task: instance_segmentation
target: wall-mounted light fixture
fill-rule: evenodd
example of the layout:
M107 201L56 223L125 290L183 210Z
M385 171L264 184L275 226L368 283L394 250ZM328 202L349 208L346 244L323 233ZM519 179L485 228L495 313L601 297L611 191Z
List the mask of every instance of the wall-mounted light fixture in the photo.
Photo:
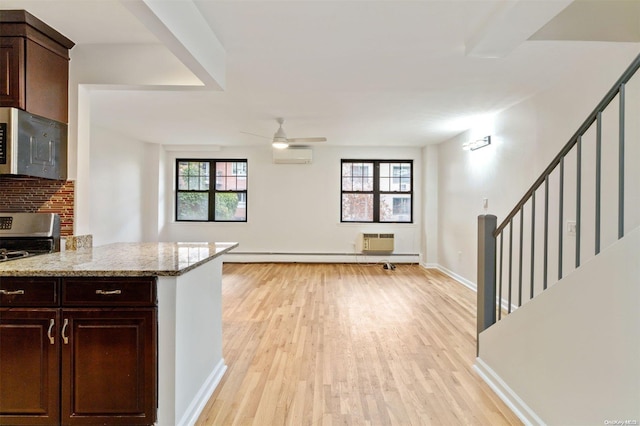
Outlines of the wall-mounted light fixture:
M491 136L485 136L484 138L473 141L469 141L463 144L462 148L465 150L469 150L474 151L478 149L482 148L491 144Z

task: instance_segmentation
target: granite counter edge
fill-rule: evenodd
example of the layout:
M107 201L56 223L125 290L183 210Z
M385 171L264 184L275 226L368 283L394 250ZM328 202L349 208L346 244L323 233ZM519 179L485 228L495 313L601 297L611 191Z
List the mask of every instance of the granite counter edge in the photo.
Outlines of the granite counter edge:
M37 269L35 268L27 270L0 270L0 277L143 277L156 276L175 277L180 276L219 257L237 247L239 243L234 243L221 249L212 255L195 263L182 268L178 270L137 270L125 269L121 270L113 269L84 269L80 270L66 269Z

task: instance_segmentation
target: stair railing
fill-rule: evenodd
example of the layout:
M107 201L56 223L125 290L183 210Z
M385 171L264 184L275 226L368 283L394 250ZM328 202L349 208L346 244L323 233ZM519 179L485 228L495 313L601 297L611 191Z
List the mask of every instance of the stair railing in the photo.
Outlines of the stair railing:
M566 272L563 268L565 261L564 223L567 218L565 202L570 192L575 199L575 221L570 232L575 235L575 269L580 266L586 235L582 232L585 224L581 219L585 214L584 195L593 196L593 256L601 251L602 222L602 179L603 115L617 96L617 128L617 220L617 239L623 238L625 231L625 126L626 103L625 88L640 67L639 55L627 69L507 216L498 226L495 215L482 215L478 217L478 310L477 324L478 334L525 303L524 296L531 300L538 292L548 289L550 275L560 281ZM589 131L590 140L595 139L594 180L591 188L584 182L585 168L584 138ZM574 154L576 158L571 160L575 173L575 186L569 189L566 184L566 164ZM542 249L535 245L541 239ZM555 271L551 271L552 255ZM552 252L553 244L557 244L556 251ZM552 241L551 230L557 239ZM553 225L557 227L553 230L549 228ZM535 257L541 254L542 259ZM536 219L543 222L537 224Z

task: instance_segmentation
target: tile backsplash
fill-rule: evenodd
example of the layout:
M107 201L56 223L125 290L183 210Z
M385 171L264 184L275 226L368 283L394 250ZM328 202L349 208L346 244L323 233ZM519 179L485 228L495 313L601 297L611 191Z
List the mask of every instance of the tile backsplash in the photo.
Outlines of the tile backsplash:
M22 176L16 176L0 175L0 212L21 212L54 213L59 214L61 221L61 236L69 236L73 234L74 214L74 181L61 181Z

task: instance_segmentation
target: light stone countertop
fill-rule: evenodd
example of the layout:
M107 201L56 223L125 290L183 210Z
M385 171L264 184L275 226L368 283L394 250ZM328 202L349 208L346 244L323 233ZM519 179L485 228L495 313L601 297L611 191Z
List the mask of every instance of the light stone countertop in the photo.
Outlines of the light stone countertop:
M70 251L65 251L4 262L0 263L0 276L54 276L58 277L89 276L105 277L126 276L179 276L239 246L236 242L203 243L189 242L160 242L158 243L117 243L101 246Z

